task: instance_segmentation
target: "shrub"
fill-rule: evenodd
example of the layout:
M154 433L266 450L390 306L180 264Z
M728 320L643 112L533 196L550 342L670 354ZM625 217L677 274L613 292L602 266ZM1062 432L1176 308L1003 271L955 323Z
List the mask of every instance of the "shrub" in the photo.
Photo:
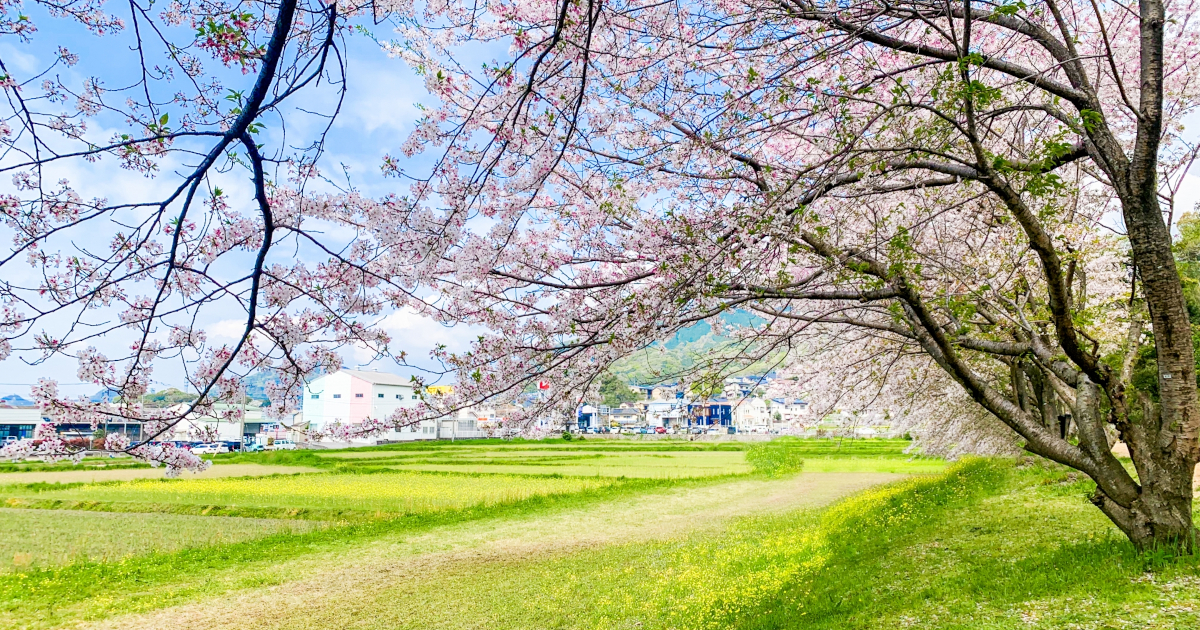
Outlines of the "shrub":
M792 440L781 438L772 441L756 444L748 449L746 453L746 460L756 472L772 476L801 471L803 467L803 458L801 453L794 449L790 448Z

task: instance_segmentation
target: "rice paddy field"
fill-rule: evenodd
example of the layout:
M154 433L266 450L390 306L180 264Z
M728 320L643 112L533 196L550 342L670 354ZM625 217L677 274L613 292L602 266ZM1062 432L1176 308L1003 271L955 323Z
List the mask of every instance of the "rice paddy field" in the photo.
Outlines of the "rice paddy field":
M603 440L593 439L581 442L494 442L472 445L444 445L420 448L404 444L365 449L315 454L323 462L355 467L384 467L395 470L620 477L661 478L665 479L708 477L751 473L753 468L746 462L745 451L754 443L722 442ZM872 440L793 440L787 442L789 450L805 460L809 470L828 472L868 471L906 473L936 473L944 467L945 461L923 458L905 452L910 445L906 440Z
M1090 483L1059 468L1025 460L976 460L954 463L919 456L902 440L778 440L767 443L558 439L541 441L396 444L377 447L217 456L213 471L277 469L281 474L73 481L65 468L0 473L0 628L477 629L752 630L933 627L939 629L1200 628L1200 562L1139 557L1086 500ZM142 472L117 465L105 474ZM31 483L18 476L52 475Z
M11 489L6 493L13 498L28 497L51 501L57 500L266 508L288 508L311 510L348 510L396 514L410 514L518 501L535 496L588 491L610 485L612 481L604 479L552 477L547 478L511 475L443 475L406 472L385 472L373 474L347 473L325 473L233 478L183 479L143 479L126 482L71 485L61 489L45 485Z
M170 552L189 547L199 547L240 542L282 532L299 533L323 526L321 522L283 519L236 518L209 516L82 511L0 509L0 573L25 570L36 567L59 566L82 562L115 562L131 556L153 552Z
M40 465L36 462L8 466L0 476L0 571L38 570L89 562L107 562L149 554L226 545L282 535L311 532L314 528L378 522L397 527L421 519L452 519L553 499L600 497L687 482L704 485L756 475L746 456L748 444L729 442L592 440L425 442L340 450L292 451L218 456L206 473L165 480L161 470L139 466L128 460L85 460L80 466ZM946 462L904 454L908 442L822 443L786 442L789 451L819 472L929 473L939 471Z

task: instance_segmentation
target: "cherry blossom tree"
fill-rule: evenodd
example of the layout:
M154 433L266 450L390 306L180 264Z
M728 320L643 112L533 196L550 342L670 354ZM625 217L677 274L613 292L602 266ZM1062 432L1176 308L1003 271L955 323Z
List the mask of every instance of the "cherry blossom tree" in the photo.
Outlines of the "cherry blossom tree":
M120 392L119 401L94 403L60 394L57 379L42 379L32 393L53 423L38 426L35 436L4 449L10 456L81 457L84 451L60 439L56 426L124 421L142 425L141 441L109 433L104 448L166 465L169 474L206 467L206 461L162 441L195 418L236 419L244 392L243 377L256 370L268 372L269 417L289 418L306 377L341 365L337 349L351 345L384 351L385 337L357 318L377 314L400 289L365 269L379 244L353 235L368 217L331 204L317 215L301 217L288 200L315 185L351 198L350 190L329 185L317 168L332 121L345 95L345 39L357 15L372 23L370 5L313 1L228 2L221 0L135 1L109 8L100 0L67 0L63 2L0 2L0 32L14 50L38 44L47 25L47 38L91 51L89 56L60 46L43 67L21 70L11 57L0 60L0 81L7 109L0 116L0 168L11 181L0 193L0 219L11 246L0 259L0 359L44 365L64 356L76 361L78 379ZM151 409L140 404L156 368L176 361L198 398L184 409ZM145 185L110 199L90 193L105 176L120 168L145 175ZM234 343L210 341L203 326L216 313L244 322ZM339 237L315 238L332 226L345 230ZM386 199L371 206L377 214L395 203Z
M470 353L453 358L471 395L481 396L529 374L553 378L563 392L583 392L603 366L665 334L733 308L756 311L769 321L744 333L707 368L718 370L787 350L798 384L894 406L938 410L949 435L967 436L964 426L1003 427L1024 449L1086 473L1098 486L1091 500L1139 547L1193 545L1191 500L1199 424L1191 327L1170 243L1174 196L1195 155L1181 124L1196 105L1194 4L1186 2L924 2L723 1L679 3L578 1L567 2L430 3L414 14L391 49L421 73L443 104L426 117L402 150L442 156L431 177L415 177L410 202L439 216L445 230L420 274L440 291L452 316L493 329ZM1157 352L1158 381L1154 391L1130 387L1131 363L1146 342ZM482 41L509 44L508 56L469 71L463 56ZM1129 474L1109 449L1115 436L1128 445L1137 475ZM934 395L960 404L928 407Z
M5 279L4 352L72 356L82 378L123 391L122 403L105 407L65 398L47 381L36 398L58 418L96 422L106 414L142 421L155 436L186 416L143 409L135 403L157 361L180 360L201 396L189 411L205 411L237 394L240 373L261 368L277 375L271 413L287 414L305 377L338 366L338 348L360 344L389 357L388 339L369 324L390 307L486 329L466 353L435 352L458 381L453 394L337 432L369 433L515 394L540 379L554 388L528 415L569 414L615 361L698 322L741 308L765 322L730 332L731 341L681 376L702 383L762 361L785 361L797 390L836 401L911 413L934 442L969 448L1013 444L1083 472L1097 483L1092 500L1139 548L1192 546L1191 488L1200 425L1191 326L1170 245L1175 196L1195 155L1181 124L1196 105L1194 5L1188 2L991 2L732 0L663 3L638 0L529 0L398 2L363 5L282 3L184 4L111 17L96 2L45 5L50 18L74 21L102 36L129 32L171 65L147 61L121 91L89 78L78 90L46 77L6 74L5 162L17 189L2 202L14 245L3 266L32 265L28 282ZM405 191L374 200L321 175L321 133L300 143L270 130L287 128L289 99L323 89L342 99L341 38L354 26L371 32L377 20L396 31L385 47L419 73L438 102L382 166ZM172 181L170 193L150 200L86 200L70 181L50 184L57 163L109 159ZM244 332L233 346L208 343L198 313L233 305L244 317ZM111 447L180 467L199 465L179 454L115 440ZM118 112L129 130L99 143L84 122ZM1153 346L1158 379L1153 389L1133 385L1134 362ZM54 457L71 453L49 433L18 448ZM104 356L94 339L134 333L125 356ZM6 4L5 34L32 38L34 26ZM104 251L69 238L86 229L117 234ZM234 174L253 183L252 203L217 187ZM1137 475L1130 475L1109 450L1114 436L1128 445ZM416 167L413 155L434 158L432 167Z

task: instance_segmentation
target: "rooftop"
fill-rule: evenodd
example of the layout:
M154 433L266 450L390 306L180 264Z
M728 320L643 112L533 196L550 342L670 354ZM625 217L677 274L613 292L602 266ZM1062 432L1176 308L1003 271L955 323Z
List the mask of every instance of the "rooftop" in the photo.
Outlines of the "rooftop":
M409 379L390 373L374 371L354 370L345 369L341 371L352 376L369 382L373 384L411 386L412 384Z

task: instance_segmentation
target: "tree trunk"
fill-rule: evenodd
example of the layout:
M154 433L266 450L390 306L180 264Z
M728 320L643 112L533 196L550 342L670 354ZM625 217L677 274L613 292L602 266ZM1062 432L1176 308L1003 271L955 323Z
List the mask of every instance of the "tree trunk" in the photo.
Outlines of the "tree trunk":
M1183 552L1195 551L1195 533L1192 516L1192 479L1190 474L1182 474L1179 467L1154 462L1147 465L1150 473L1147 482L1142 483L1137 499L1128 507L1122 507L1098 489L1091 499L1128 537L1137 549L1143 551L1161 548L1168 548Z
M1090 474L1097 484L1097 490L1091 499L1127 536L1139 551L1165 547L1187 552L1194 549L1194 532L1192 520L1192 465L1167 450L1157 449L1147 442L1145 427L1159 424L1158 408L1146 395L1142 396L1143 417L1125 434L1141 483L1135 485L1118 460L1113 456L1100 412L1100 389L1085 377L1081 377L1074 412L1080 446L1097 465Z
M1197 401L1195 362L1191 326L1171 246L1171 239L1152 187L1136 203L1124 203L1129 237L1149 312L1157 354L1160 402L1156 403L1142 394L1140 417L1132 417L1120 430L1138 474L1140 489L1137 501L1122 507L1102 498L1093 499L1140 549L1171 547L1191 551L1195 535L1192 516L1193 477L1198 454L1198 434L1200 430L1200 406Z

